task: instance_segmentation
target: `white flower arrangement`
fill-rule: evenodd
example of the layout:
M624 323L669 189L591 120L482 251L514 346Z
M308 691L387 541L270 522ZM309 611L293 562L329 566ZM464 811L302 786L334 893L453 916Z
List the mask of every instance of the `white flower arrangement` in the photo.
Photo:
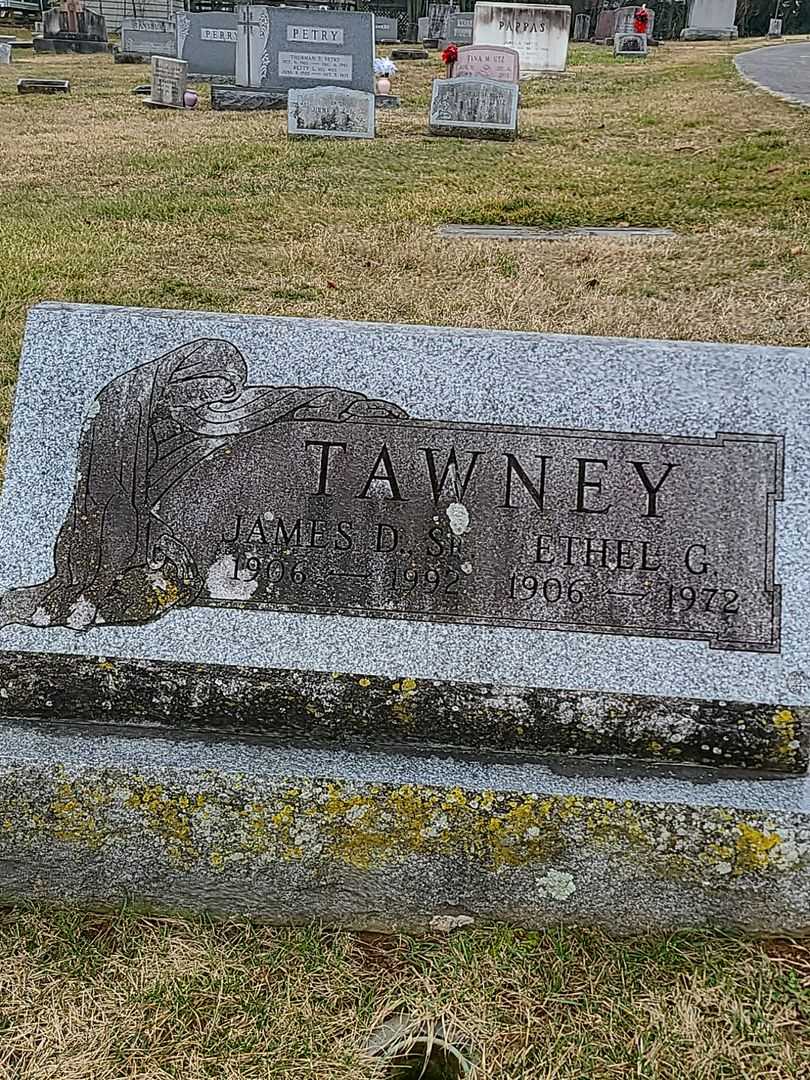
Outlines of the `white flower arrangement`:
M397 73L397 68L395 64L390 58L375 58L374 63L374 74L378 77L391 77Z

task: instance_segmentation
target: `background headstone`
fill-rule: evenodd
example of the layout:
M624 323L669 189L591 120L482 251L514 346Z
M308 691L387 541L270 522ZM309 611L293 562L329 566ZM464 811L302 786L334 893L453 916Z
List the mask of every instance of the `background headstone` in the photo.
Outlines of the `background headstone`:
M503 139L515 139L517 132L518 84L496 80L462 76L449 79L434 79L430 109L429 128L431 134L461 137Z
M152 55L172 56L176 47L175 21L166 19L133 17L123 19L120 31L120 51L122 55L151 59Z
M102 16L85 5L84 0L60 0L59 4L45 12L43 16L43 32L41 37L34 38L34 51L39 52L71 52L88 53L108 51L106 23Z
M735 24L737 0L690 0L687 16L687 24L680 37L685 40L735 40L738 36L738 30Z
M646 34L638 34L634 32L617 32L614 36L614 56L641 57L646 57L648 54L648 43Z
M10 43L0 42L0 64L7 65L11 64L11 57L12 47Z
M452 5L448 3L430 3L428 6L428 25L425 40L430 41L438 41L446 37L446 32L447 22L453 9Z
M513 48L519 53L521 77L546 72L564 72L566 64L571 18L571 8L567 6L506 4L479 1L475 6L473 43L499 45Z
M17 79L17 94L29 94L42 93L47 94L66 93L70 93L70 82L65 80L35 79L28 78Z
M237 17L234 12L218 11L201 12L177 11L175 15L176 45L176 57L187 62L189 78L201 80L234 80L236 63Z
M430 25L429 17L425 16L418 19L418 23L417 40L421 43L428 39L428 33Z
M398 20L394 17L378 15L375 14L375 42L383 44L390 43L397 43L399 40L399 27Z
M454 43L459 46L471 44L473 40L473 30L474 16L473 12L452 12L447 19L445 36L439 43L439 47L443 49L450 43Z
M504 47L483 45L461 46L458 51L458 58L453 68L453 77L468 76L517 83L520 73L520 62L518 54L514 49Z
M375 102L373 93L334 86L322 86L309 89L291 88L288 93L288 137L319 137L372 139L375 134Z
M769 23L768 36L770 38L782 38L783 19L779 18L772 18Z
M145 103L154 106L161 106L175 108L184 108L184 97L187 86L188 63L175 58L154 56L151 60L151 85L150 96Z
M580 13L575 16L574 31L573 37L575 42L583 42L588 41L590 35L591 15L586 13Z

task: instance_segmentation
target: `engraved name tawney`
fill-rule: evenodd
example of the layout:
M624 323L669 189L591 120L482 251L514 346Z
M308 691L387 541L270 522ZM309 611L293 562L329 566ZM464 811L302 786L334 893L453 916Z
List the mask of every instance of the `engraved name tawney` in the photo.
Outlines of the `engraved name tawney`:
M246 361L231 343L203 338L116 377L96 395L81 431L76 489L54 548L54 573L48 581L11 589L0 600L0 623L88 628L150 622L181 606L225 606L704 640L715 648L779 652L780 590L774 581L776 502L782 498L783 440L781 435L725 433L701 437L553 429L410 418L398 405L334 387L250 386Z

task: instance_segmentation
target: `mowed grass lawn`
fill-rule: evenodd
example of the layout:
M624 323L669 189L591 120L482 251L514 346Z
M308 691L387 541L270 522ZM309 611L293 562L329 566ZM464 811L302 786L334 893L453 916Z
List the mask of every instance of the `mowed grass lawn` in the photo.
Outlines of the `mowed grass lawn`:
M614 61L605 48L573 47L569 75L522 86L521 139L514 145L425 138L429 87L439 63L403 64L395 83L404 108L380 114L376 142L286 142L282 114L212 114L206 100L197 112L148 111L129 90L147 77L147 67L114 66L108 58L38 58L0 69L0 419L6 423L26 307L44 299L584 333L808 344L810 116L757 91L736 77L731 61L736 45L669 45L642 62ZM810 953L795 942L749 943L713 934L616 943L591 932L479 930L423 939L173 921L19 910L0 918L0 1079L8 1080L140 1080L283 1077L292 1080L364 1080L385 1075L363 1052L374 1023L403 1005L424 1018L442 1017L488 1080L795 1080L809 1071ZM501 244L439 240L434 229L445 221L551 226L628 224L670 226L677 239L644 243ZM16 97L14 83L21 76L69 77L70 97Z

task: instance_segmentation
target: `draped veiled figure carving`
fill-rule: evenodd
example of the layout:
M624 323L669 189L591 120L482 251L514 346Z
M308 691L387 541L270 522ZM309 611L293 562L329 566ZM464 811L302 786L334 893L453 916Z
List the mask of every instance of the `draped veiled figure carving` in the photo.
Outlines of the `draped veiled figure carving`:
M315 420L399 419L408 415L396 405L332 387L247 386L247 364L237 348L224 340L199 339L115 378L98 394L87 415L80 438L78 472L72 503L54 546L54 574L43 583L10 590L0 601L0 625L14 623L87 629L95 625L145 623L173 608L193 604L203 584L191 553L161 517L160 499L214 453L265 427L282 421Z

